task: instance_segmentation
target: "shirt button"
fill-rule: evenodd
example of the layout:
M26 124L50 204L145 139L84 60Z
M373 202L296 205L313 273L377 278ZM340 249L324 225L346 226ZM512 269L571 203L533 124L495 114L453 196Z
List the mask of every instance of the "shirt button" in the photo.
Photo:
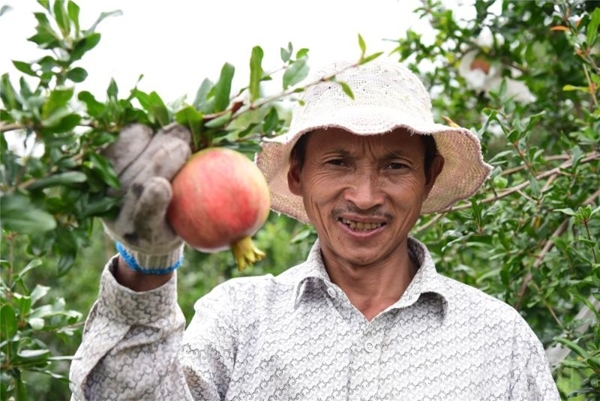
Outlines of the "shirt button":
M368 352L372 352L374 351L374 347L373 343L369 342L368 341L365 345L365 350Z
M327 289L327 293L333 298L336 298L337 297L337 293L336 290L330 287Z

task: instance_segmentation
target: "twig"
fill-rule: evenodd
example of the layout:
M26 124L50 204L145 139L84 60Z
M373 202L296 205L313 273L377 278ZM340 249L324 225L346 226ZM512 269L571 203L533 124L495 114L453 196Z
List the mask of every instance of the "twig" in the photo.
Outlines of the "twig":
M339 74L347 70L359 66L362 60L362 58L357 61L357 62L343 68L328 76L322 77L311 82L303 86L297 87L298 86L291 87L277 94L261 99L255 103L249 104L246 108L242 108L231 116L232 119L236 118L240 115L252 110L256 109L280 99L287 97L300 90L305 90L310 87L318 85L319 83L331 81Z
M518 166L503 170L500 174L502 176L509 175L516 172L523 170L527 168L525 165L520 165L522 166ZM561 154L557 155L551 155L546 157L545 159L546 161L563 160L568 160L572 157L571 156L567 154Z
M546 192L549 188L550 186L558 176L559 175L552 175L546 182L544 186L542 187L541 192L542 193Z
M50 167L49 173L45 176L44 177L32 178L26 181L22 182L15 187L15 189L24 189L26 190L28 186L32 184L36 181L42 178L46 178L54 173L58 170L58 165L53 165L55 166ZM82 158L83 160L84 152L77 154L72 157L71 160L76 161L80 161Z
M566 218L561 224L552 234L549 239L545 242L544 246L538 255L532 266L535 269L539 268L548 252L555 246L553 240L563 234L568 225L570 218ZM533 278L533 274L529 271L525 277L518 293L519 298L515 306L515 309L520 309L526 293L529 284ZM582 206L592 204L597 197L600 196L600 189L599 189L588 197L582 204Z
M0 133L1 133L22 129L31 128L33 127L28 127L18 123L7 124L5 123L0 123Z
M546 356L551 366L556 366L562 362L571 352L570 348L565 347L561 344L555 344L555 345L546 349ZM581 334L587 330L591 324L591 319L595 314L596 311L584 306L577 314L574 319L574 321L584 321L581 325L575 329L575 332ZM594 295L590 295L588 300L592 306L596 309L600 308L600 300L595 299Z
M494 196L491 196L479 201L480 204L492 202L510 195L517 192L530 185L530 181L525 181L525 182L510 188ZM561 169L567 168L573 166L573 161L572 160L563 163L559 166L550 170L548 170L537 175L535 179L539 180L548 177L561 174ZM595 160L600 160L600 152L595 151L590 153L579 161L582 164ZM463 203L450 209L449 211L454 211L467 209L471 207L471 203Z
M584 70L587 81L590 94L594 104L594 106L598 107L598 103L595 92L594 88L596 85L591 79L587 68L584 64Z
M413 233L417 233L425 230L436 223L439 220L443 217L444 213L440 213L436 215L430 220L426 223L414 229Z

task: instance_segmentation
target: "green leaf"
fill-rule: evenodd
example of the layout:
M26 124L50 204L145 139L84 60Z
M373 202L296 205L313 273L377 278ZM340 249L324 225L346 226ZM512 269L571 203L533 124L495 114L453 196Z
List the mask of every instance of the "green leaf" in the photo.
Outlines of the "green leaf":
M42 265L42 260L37 258L32 260L26 265L26 267L19 271L18 275L17 273L17 278L22 279L29 271L34 269Z
M102 12L101 14L90 28L85 31L85 34L92 33L90 32L95 32L95 30L100 22L101 22L105 19L112 16L120 16L123 14L121 10L113 10L115 11L106 12Z
M359 63L360 65L365 64L377 58L383 54L383 52L377 52L361 59L360 63Z
M4 15L7 12L12 11L13 8L11 6L7 5L3 5L0 9L0 16Z
M15 311L10 305L6 304L0 309L0 332L2 341L12 338L16 334L17 330L17 321Z
M47 286L39 285L40 284L36 285L33 291L31 292L30 297L32 301L32 304L34 304L42 298L48 294L51 288Z
M45 320L41 318L29 318L27 321L32 328L34 330L38 331L43 329L45 325Z
M86 105L87 113L92 117L96 118L100 118L104 113L106 109L106 105L104 103L98 102L95 98L91 93L87 91L79 92L78 99Z
M589 93L589 89L590 88L586 87L575 86L573 85L568 84L563 86L563 91L578 91L582 92Z
M16 91L15 90L10 81L9 76L6 72L0 79L0 97L4 104L7 108L20 110L22 109L21 102Z
M32 65L29 63L21 61L15 61L13 60L12 62L16 69L28 75L33 76L37 76L36 72L32 69Z
M49 349L39 349L35 350L22 350L17 353L18 357L31 363L32 362L42 361L46 360L50 353Z
M118 93L118 87L116 82L113 77L111 80L107 89L107 92L106 92L109 98L113 99L117 99Z
M78 35L80 31L79 18L80 8L77 4L70 0L68 2L67 8L69 17L75 28L75 34Z
M67 78L76 83L78 83L82 82L87 78L88 74L86 70L80 67L76 67L71 70L67 73Z
M25 99L25 103L29 109L37 108L38 104L41 104L43 101L41 97L35 95L31 90L27 81L24 76L19 79L20 90L20 94L23 99Z
M18 312L17 316L21 319L29 314L31 308L32 302L31 297L29 296L18 293L13 293L13 304L16 308Z
M575 212L570 208L564 208L562 209L557 209L553 210L556 212L560 212L570 216L575 216Z
M35 208L31 203L29 198L19 195L4 195L0 197L0 203L2 211L2 219L0 219L0 226L7 230L23 234L32 234L45 232L56 228L56 222L53 216L45 211Z
M35 180L30 185L25 188L28 190L34 190L60 185L66 185L85 182L87 180L87 176L84 173L75 171L70 171L64 173L54 174L50 176Z
M263 132L267 134L271 133L276 130L277 127L279 123L279 118L276 107L271 107L269 111L266 115L262 122L263 126L262 131Z
M152 91L148 96L148 111L153 121L156 122L162 126L166 126L170 123L170 119L168 110L160 96L156 92Z
M596 8L592 14L591 19L586 29L587 29L586 40L587 44L590 49L595 45L598 33L600 26L600 8Z
M361 52L361 60L364 55L366 51L366 46L365 42L363 38L359 33L358 35L358 41Z
M338 83L342 88L342 89L347 96L354 100L354 95L350 87L347 83L342 81L338 81Z
M218 128L224 126L231 118L231 112L229 111L224 114L205 123L205 126L209 128Z
M283 77L283 88L284 90L291 86L296 85L307 77L309 72L309 68L307 64L307 58L303 58L295 61L288 66L285 71Z
M211 113L213 109L213 103L208 99L210 93L214 86L214 83L208 79L204 79L202 83L196 93L195 99L193 103L193 106L200 111L204 113Z
M302 48L298 50L296 54L296 59L299 59L307 57L309 50L308 48Z
M590 355L587 351L577 344L570 340L563 338L555 338L556 341L564 345L573 351L577 354L582 358L587 360L590 356Z
M262 64L263 55L264 55L262 48L257 46L252 49L250 64L250 85L249 83L250 101L252 102L257 99L260 95L260 84L262 77L263 73ZM285 51L283 48L280 50ZM289 54L288 57L289 60Z
M56 89L52 90L48 99L42 107L42 119L47 119L54 113L59 109L64 108L72 97L74 92L73 88L64 88L62 89Z
M281 60L285 63L286 63L290 60L291 54L288 50L284 48L280 48L280 54Z
M235 71L235 67L229 63L225 63L222 67L220 77L218 81L215 86L215 95L214 108L213 112L219 112L225 110L229 104L230 100L230 95L233 76Z
M76 257L76 250L69 250L65 251L61 254L57 264L57 273L59 277L60 277L66 274L74 264Z
M530 186L532 194L535 198L539 197L541 189L540 187L539 180L533 175L529 177Z
M178 123L188 127L192 133L193 137L197 138L200 134L202 124L203 114L195 109L193 106L188 105L175 113L175 119Z
M65 0L61 1L55 1L53 9L54 13L54 17L60 29L63 36L67 37L70 32L70 23L68 14L65 8Z
M71 53L70 60L72 62L81 59L85 53L92 49L100 42L101 36L99 33L90 33L75 42Z
M53 115L49 120L45 120L44 123L48 129L44 128L44 134L51 133L61 133L68 132L72 130L79 125L81 120L81 116L74 114L69 114L59 119L52 119Z
M50 10L50 0L37 0L37 3L41 5L44 9L49 10Z
M36 34L27 40L38 44L42 48L53 48L58 46L60 38L60 35L54 31L46 14L37 11L34 15L39 24L36 27Z
M108 160L103 156L94 152L90 152L86 154L89 160L89 161L86 165L100 176L105 183L111 187L116 189L120 188L120 182L112 166Z
M83 211L80 217L84 218L88 217L97 216L102 217L107 215L110 216L110 213L115 211L115 208L121 203L121 199L104 196L95 199L93 198L82 206Z

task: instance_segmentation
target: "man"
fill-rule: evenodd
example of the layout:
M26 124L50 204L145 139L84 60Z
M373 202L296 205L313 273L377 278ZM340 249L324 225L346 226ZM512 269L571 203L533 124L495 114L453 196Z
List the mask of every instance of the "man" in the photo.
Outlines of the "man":
M101 294L87 321L82 344L72 364L71 377L74 399L267 400L554 400L560 399L538 338L514 309L478 290L437 274L427 247L408 235L421 214L444 210L476 192L491 169L483 160L479 140L469 130L434 123L428 94L417 77L396 62L376 61L355 68L346 63L334 64L322 72L323 76L342 70L337 78L351 86L355 99L348 97L338 83L325 81L306 90L303 105L295 110L289 133L265 144L256 161L270 185L273 210L314 225L319 238L305 262L279 275L228 280L196 303L196 313L188 329L177 305L174 270L180 263L183 246L166 222L163 214L170 197L169 181L189 154L187 132L179 126L168 127L154 136L144 127L134 126L125 131L109 155L127 191L121 213L115 221L104 221L108 233L118 242L119 256L110 261L102 276Z

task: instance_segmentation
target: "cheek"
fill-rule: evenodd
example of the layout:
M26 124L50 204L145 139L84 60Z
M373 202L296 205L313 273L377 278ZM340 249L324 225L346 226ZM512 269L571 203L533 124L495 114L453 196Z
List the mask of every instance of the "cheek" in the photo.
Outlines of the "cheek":
M338 190L337 185L339 185L340 180L336 180L332 175L325 172L311 172L309 169L303 177L302 182L302 190L305 196L316 199L323 198L327 198L333 195Z
M398 180L389 184L392 189L393 197L399 201L401 208L410 207L416 203L422 203L425 199L427 194L424 181L415 177Z

